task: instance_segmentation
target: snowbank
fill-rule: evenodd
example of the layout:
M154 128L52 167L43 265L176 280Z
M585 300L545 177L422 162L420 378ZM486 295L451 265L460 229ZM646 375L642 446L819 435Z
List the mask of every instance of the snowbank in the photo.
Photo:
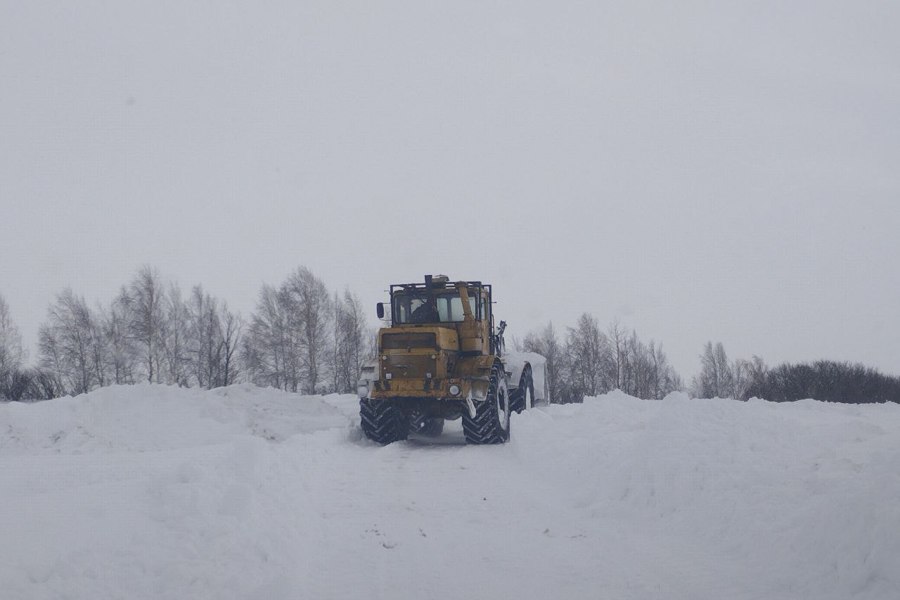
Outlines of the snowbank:
M883 599L900 597L900 443L900 405L843 406L807 401L790 404L697 400L674 394L659 402L642 401L617 393L587 400L584 404L540 408L514 416L512 442L500 447L467 447L456 423L434 442L416 439L382 448L359 436L355 396L303 397L244 385L210 392L137 385L32 405L0 405L0 579L3 598L550 598L750 598Z
M86 395L41 403L0 405L0 488L4 504L0 510L0 598L248 598L263 590L283 572L293 570L284 525L304 504L288 502L280 493L282 469L276 448L299 434L326 433L326 446L340 444L347 437L352 421L321 398L300 396L244 385L207 392L162 386L109 387Z
M900 444L900 405L855 406L828 404L809 400L785 405L756 400L746 403L724 400L693 400L682 394L669 395L663 402L641 401L616 392L561 409L570 418L522 419L518 424L518 440L532 436L554 444L553 458L542 452L525 458L546 478L569 490L571 502L584 510L587 518L627 525L631 535L659 541L677 561L698 559L690 575L718 579L702 597L729 597L790 598L895 598L900 592L900 508L894 500L900 497ZM703 565L703 555L716 557Z
M137 452L178 449L221 443L230 436L251 435L274 441L284 440L291 435L350 425L338 410L319 396L300 396L247 384L207 391L160 385L141 384L136 386L111 386L85 395L32 404L10 403L0 405L0 455L27 454L80 454L100 452Z

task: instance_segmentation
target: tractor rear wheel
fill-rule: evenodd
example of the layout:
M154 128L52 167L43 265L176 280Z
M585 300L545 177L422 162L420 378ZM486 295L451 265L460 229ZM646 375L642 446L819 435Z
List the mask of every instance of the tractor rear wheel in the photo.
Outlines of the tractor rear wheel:
M386 401L363 398L360 402L360 420L362 430L368 438L382 445L386 445L398 441L407 439L409 428L408 419L401 410L392 403Z
M464 412L462 419L462 425L467 443L476 444L497 444L506 442L509 438L510 432L510 400L506 375L498 361L492 368L488 393L485 400L476 404L476 414L473 418L468 412Z
M520 413L525 410L530 410L534 404L534 385L530 366L526 366L523 370L520 379L519 384L512 396L514 397L513 403L513 409L516 413Z

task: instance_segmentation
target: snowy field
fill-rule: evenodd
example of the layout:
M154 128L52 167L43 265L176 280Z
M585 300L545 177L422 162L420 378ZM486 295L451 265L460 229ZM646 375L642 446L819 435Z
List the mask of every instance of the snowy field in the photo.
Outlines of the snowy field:
M87 395L30 405L0 405L0 594L3 599L323 599L327 598L706 599L900 599L900 405L844 406L807 401L780 405L759 401L690 400L680 394L652 403L613 393L578 405L543 407L513 418L511 443L495 447L465 447L458 423L451 423L437 443L416 439L381 448L360 437L355 396L301 397L244 385L210 392L147 385L104 389Z

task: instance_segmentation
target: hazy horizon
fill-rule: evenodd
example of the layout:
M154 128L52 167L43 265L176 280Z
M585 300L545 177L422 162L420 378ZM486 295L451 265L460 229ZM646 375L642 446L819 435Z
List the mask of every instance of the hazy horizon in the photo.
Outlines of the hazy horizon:
M900 234L900 4L803 1L792 3L594 3L553 6L543 3L278 2L204 6L174 2L123 4L7 3L0 7L0 290L35 362L37 331L55 294L68 286L91 302L106 302L147 263L187 291L197 282L248 317L262 284L280 284L296 266L306 265L334 291L357 292L375 326L374 306L390 283L418 281L427 273L491 282L510 336L520 337L552 320L561 334L585 311L605 326L614 319L661 343L686 383L697 371L704 342L722 341L731 359L760 355L770 364L828 359L859 362L899 376Z

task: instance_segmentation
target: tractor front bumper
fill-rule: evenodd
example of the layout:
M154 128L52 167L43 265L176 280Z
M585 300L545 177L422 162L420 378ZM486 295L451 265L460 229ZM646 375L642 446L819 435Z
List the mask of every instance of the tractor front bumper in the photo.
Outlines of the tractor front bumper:
M374 399L387 399L410 398L467 402L467 400L482 401L487 397L490 382L488 377L467 377L465 378L452 378L441 380L436 379L406 378L376 379L371 382L367 390L367 397ZM360 387L359 394L363 393L364 388Z

